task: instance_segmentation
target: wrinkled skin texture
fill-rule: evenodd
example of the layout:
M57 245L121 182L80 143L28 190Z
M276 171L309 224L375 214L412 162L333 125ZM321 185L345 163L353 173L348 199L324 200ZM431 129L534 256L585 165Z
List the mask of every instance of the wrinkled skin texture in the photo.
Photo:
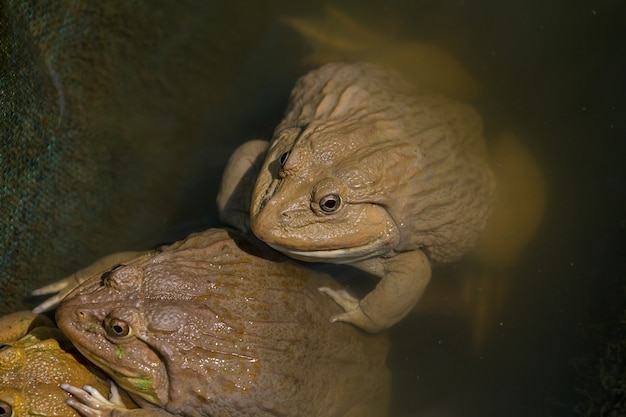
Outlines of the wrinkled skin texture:
M392 71L368 64L328 64L303 76L293 89L285 117L278 126L266 151L251 193L249 225L245 218L235 221L221 217L242 229L251 228L255 235L274 248L296 259L315 262L349 263L382 278L377 287L360 301L347 293L321 288L347 311L332 319L349 322L369 331L379 331L392 325L408 314L421 296L430 278L432 264L455 261L475 245L490 213L495 185L487 160L481 119L471 107L437 95L423 94ZM232 184L217 201L222 213L232 213L234 209L226 196L245 191L245 185L233 190ZM244 144L235 156L245 155L249 161L257 161L260 156L251 154L259 148ZM246 172L238 171L241 178L250 178L258 165L254 162ZM242 200L233 196L234 206Z
M479 265L480 271L463 271L462 299L459 304L467 309L458 311L463 318L471 318L475 347L479 348L483 344L489 329L496 321L516 278L513 272L515 263L533 237L541 221L546 204L547 188L542 171L527 145L527 139L515 132L504 131L489 140L489 159L498 188L493 206L493 212L481 237L477 249L472 252ZM309 65L320 66L330 62L359 62L364 61L381 64L397 71L414 84L433 92L443 94L448 97L466 100L477 98L481 89L468 71L455 57L439 45L412 39L392 38L386 30L372 31L372 27L379 26L383 22L362 24L335 7L327 4L325 17L318 19L288 17L282 20L311 45L311 54L304 59ZM455 298L448 290L445 299Z
M91 277L64 299L57 311L57 322L66 335L85 356L106 372L143 407L139 410L126 410L97 399L92 392L75 390L85 416L219 416L370 417L386 415L389 375L385 365L387 342L384 335L369 335L350 326L330 324L327 317L338 312L338 306L316 289L320 286L337 287L330 277L306 269L271 250L251 237L216 229L192 235L182 241L124 263L104 274ZM108 411L90 410L96 406Z
M57 328L45 326L32 328L29 333L17 340L10 341L4 340L0 348L0 415L13 416L77 417L80 415L65 403L70 396L59 387L59 383L66 382L81 386L87 384L92 385L106 394L109 392L109 387L105 380L95 374L79 361L70 343ZM4 325L19 316L21 320L14 324L19 327L29 313L21 312L0 319ZM40 321L38 317L33 317L33 322Z

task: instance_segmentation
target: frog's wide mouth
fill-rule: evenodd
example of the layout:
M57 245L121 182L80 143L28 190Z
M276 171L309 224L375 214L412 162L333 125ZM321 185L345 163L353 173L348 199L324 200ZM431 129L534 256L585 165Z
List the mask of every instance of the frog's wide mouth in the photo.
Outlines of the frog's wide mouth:
M89 351L75 344L76 347L83 356L107 373L122 389L131 394L138 396L155 405L164 406L166 400L160 398L154 386L153 379L150 375L142 375L138 372L133 372L128 369L121 369L110 362L93 354Z
M384 239L378 239L361 246L346 248L341 248L321 250L300 250L284 246L266 242L269 246L278 251L295 259L310 262L325 262L339 264L345 264L357 262L371 258L382 254L388 252Z

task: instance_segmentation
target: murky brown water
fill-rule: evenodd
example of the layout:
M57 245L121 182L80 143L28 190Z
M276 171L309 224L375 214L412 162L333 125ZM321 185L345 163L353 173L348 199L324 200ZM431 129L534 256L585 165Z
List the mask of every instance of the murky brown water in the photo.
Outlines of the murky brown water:
M424 416L522 416L571 416L581 397L575 392L582 382L576 363L603 343L602 337L591 337L594 324L615 320L624 309L626 204L624 196L624 122L626 6L620 1L555 2L523 1L341 1L339 8L367 28L400 42L410 40L430 42L450 50L479 82L483 92L473 102L484 116L488 138L504 131L514 131L541 167L548 190L547 207L536 234L512 267L500 275L507 277L508 291L488 293L483 303L498 299L501 306L488 311L483 342L477 348L472 313L462 302L464 284L481 293L483 287L466 277L486 273L472 260L436 270L422 307L391 331L393 344L389 362L394 374L393 417ZM268 138L282 114L292 82L308 68L301 60L311 53L311 45L279 21L287 16L321 20L326 12L316 1L306 5L277 0L264 2L241 2L249 18L236 20L237 25L251 25L240 36L255 35L246 53L220 48L219 41L210 46L218 62L221 56L238 55L229 61L228 93L213 98L212 107L198 112L206 119L185 148L192 151L178 156L177 168L168 185L178 190L159 203L163 210L160 227L135 238L126 238L108 245L150 246L184 236L190 231L217 225L214 201L224 160L240 142L255 138ZM178 148L165 140L161 147L150 150L160 158Z

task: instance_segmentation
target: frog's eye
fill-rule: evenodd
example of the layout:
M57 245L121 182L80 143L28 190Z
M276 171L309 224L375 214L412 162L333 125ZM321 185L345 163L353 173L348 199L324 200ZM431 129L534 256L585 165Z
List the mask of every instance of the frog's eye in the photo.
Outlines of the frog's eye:
M127 336L131 334L131 330L130 325L126 322L120 319L112 318L106 318L104 324L108 335L112 337L123 337Z
M285 152L280 156L279 161L280 165L283 166L286 162L290 154L290 152L288 151L286 152Z
M10 347L10 345L6 344L0 344L0 351L2 351ZM2 415L1 413L0 416Z
M0 402L0 416L6 416L8 417L12 416L12 408L8 403L1 401Z
M330 213L334 212L340 208L341 204L341 199L339 195L335 194L330 194L321 198L319 202L319 207L323 212Z

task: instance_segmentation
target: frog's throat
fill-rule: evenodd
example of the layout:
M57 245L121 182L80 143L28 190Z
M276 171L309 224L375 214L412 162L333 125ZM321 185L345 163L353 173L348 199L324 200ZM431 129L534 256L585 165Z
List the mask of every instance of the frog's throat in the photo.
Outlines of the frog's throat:
M377 245L366 245L354 248L348 248L324 250L314 250L306 251L298 250L274 244L266 243L272 248L288 256L298 260L309 262L325 262L339 264L346 264L358 262L381 254L387 252L386 250L377 250Z
M89 351L84 351L79 348L78 350L90 361L99 367L111 376L115 380L118 385L128 392L139 396L152 404L163 405L162 401L154 390L150 379L142 376L138 373L134 373L127 370L121 371L108 362L103 360Z

